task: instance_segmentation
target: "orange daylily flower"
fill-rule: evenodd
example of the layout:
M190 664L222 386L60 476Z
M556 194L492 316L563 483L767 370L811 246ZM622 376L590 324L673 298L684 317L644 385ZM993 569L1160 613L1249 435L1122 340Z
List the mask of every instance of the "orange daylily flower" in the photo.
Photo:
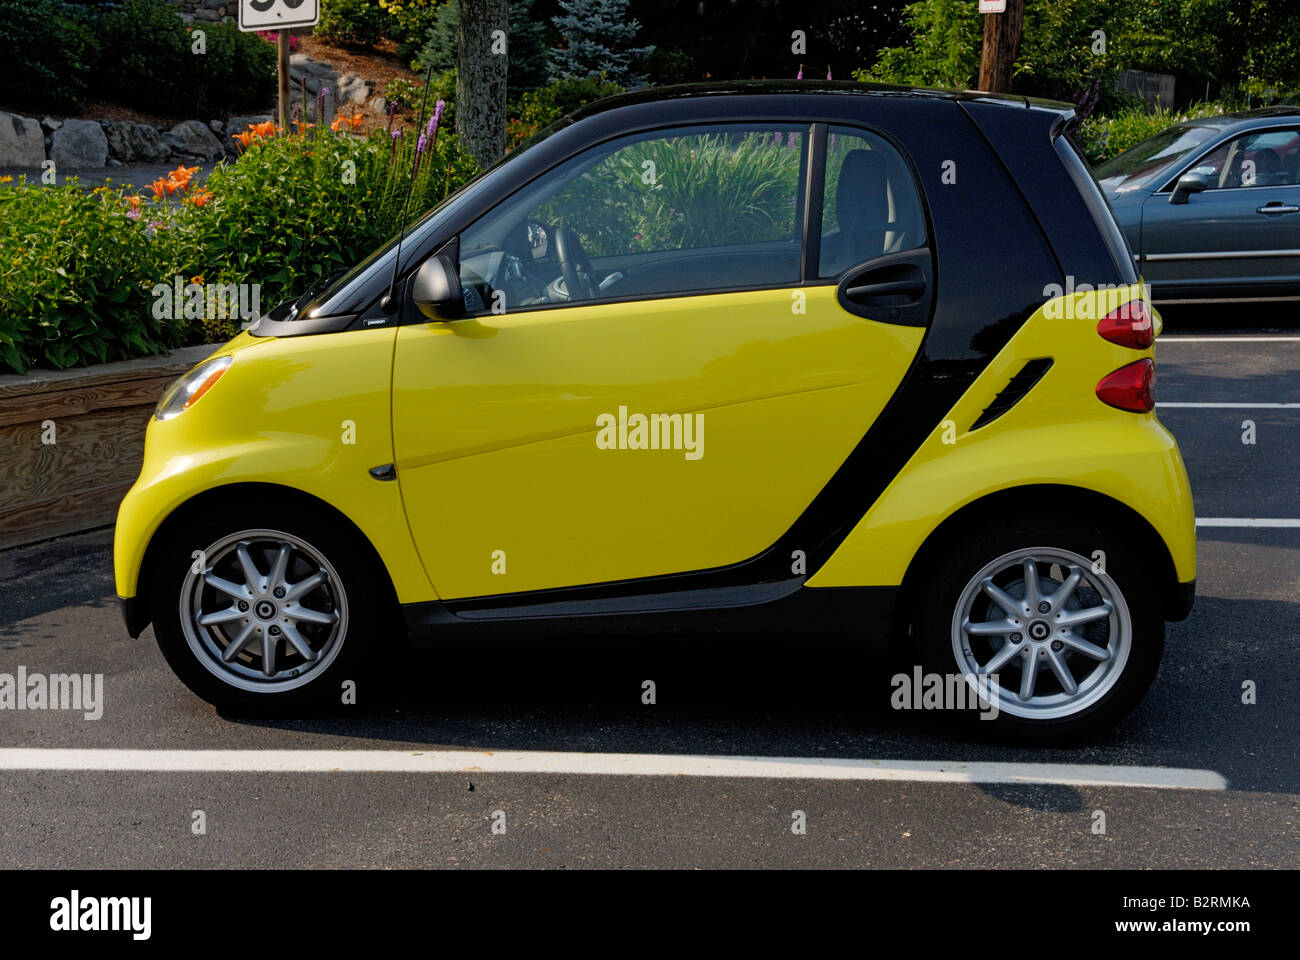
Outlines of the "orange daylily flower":
M252 125L245 131L231 135L246 151L255 140L274 137L283 132L272 120Z
M161 200L164 196L168 196L175 192L176 186L171 180L158 178L149 185L157 200Z
M213 196L212 192L206 188L200 188L188 197L186 202L190 203L196 207L203 207Z
M357 112L350 117L343 115L337 116L331 123L331 130L337 132L346 125L353 133L363 121L363 113Z
M181 166L168 174L167 180L174 185L174 189L178 189L182 191L188 191L192 178L198 171L200 167L185 167Z

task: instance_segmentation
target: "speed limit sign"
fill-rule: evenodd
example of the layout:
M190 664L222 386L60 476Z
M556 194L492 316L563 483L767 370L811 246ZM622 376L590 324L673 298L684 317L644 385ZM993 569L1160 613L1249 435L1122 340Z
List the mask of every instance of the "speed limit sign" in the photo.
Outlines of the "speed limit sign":
M238 26L241 31L248 32L310 26L315 25L319 19L320 0L239 0Z

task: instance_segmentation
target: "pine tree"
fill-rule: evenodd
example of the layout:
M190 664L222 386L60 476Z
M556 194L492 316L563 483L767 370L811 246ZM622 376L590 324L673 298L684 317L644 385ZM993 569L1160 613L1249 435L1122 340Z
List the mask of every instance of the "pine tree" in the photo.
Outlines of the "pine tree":
M533 18L531 11L533 0L509 0L508 11L510 30L508 50L509 62L508 80L511 93L541 86L546 82L547 52L544 23ZM414 61L420 73L432 64L435 74L456 68L458 62L459 0L451 0L438 13L426 34L425 43Z
M630 88L645 83L645 77L635 72L633 65L653 51L654 46L630 47L641 24L628 16L628 0L558 0L562 12L551 20L566 42L566 47L552 51L550 70L553 79L579 79L603 74L608 80Z

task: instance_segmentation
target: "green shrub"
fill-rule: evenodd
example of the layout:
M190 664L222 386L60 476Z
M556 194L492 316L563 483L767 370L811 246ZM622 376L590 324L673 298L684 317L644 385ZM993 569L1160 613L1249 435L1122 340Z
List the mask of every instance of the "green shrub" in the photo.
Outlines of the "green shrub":
M62 187L0 183L0 368L21 372L34 365L64 367L155 353L176 346L228 337L238 331L239 321L218 318L162 320L154 317L153 287L179 276L196 282L258 284L263 314L279 301L300 294L310 282L361 259L397 232L416 148L416 131L407 130L394 139L381 128L364 137L317 128L314 136L256 140L235 163L217 164L200 192L137 198L138 217L121 187L101 187L87 194L74 182ZM411 221L465 183L477 170L450 131L440 130L434 146L420 155L408 209Z
M0 317L0 366L21 372L34 364L59 368L156 353L186 341L189 332L184 327L153 320L149 290L154 283L172 274L174 244L165 231L126 216L129 208L120 191L102 188L87 194L74 181L62 186L26 185L21 179L16 186L0 186Z
M104 95L120 103L146 110L190 114L211 115L264 107L274 99L276 50L253 33L241 33L234 24L212 23L187 27L164 0L128 0L125 4L102 13L95 24L102 41L103 58L97 72L102 78ZM192 30L203 30L205 53L194 53Z
M99 55L99 41L86 9L49 0L0 0L0 92L7 103L32 109L79 112Z
M397 43L397 56L405 62L411 62L425 41L426 34L436 24L440 11L447 6L445 0L377 0L388 16L385 34Z
M252 33L241 32L234 23L203 24L207 52L203 55L201 71L191 71L190 81L194 83L192 98L193 109L201 116L225 116L237 111L254 110L265 107L275 100L277 79L277 49Z
M553 81L538 89L522 94L508 111L508 139L513 146L571 112L590 102L624 92L624 88L601 77L587 77L579 79L561 79Z
M376 44L383 36L390 19L376 0L323 0L319 21L313 33L331 42L368 46Z
M128 0L122 5L98 16L97 27L106 59L102 73L102 93L106 97L128 106L169 112L178 111L188 106L192 74L198 74L185 25L170 6L160 0Z
M1094 165L1105 161L1145 139L1177 123L1192 119L1225 113L1223 105L1216 103L1198 103L1180 111L1174 111L1158 106L1154 112L1148 112L1144 106L1130 108L1108 116L1098 116L1085 121L1079 128L1078 139L1088 160Z

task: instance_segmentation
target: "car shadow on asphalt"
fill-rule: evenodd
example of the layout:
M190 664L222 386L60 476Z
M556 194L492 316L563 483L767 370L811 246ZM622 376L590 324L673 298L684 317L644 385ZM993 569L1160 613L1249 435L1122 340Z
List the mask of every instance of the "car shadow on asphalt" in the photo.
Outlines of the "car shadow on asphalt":
M231 721L363 740L374 749L399 749L404 745L452 749L1110 764L1215 769L1236 789L1300 792L1295 756L1294 685L1300 677L1299 611L1294 603L1202 597L1190 622L1169 625L1165 659L1153 688L1128 718L1111 730L1073 747L1022 747L994 737L970 711L956 723L951 711L894 710L891 678L900 666L859 652L823 652L797 638L681 641L673 648L616 639L562 650L483 647L482 651L424 651L411 655L386 689L358 688L358 705L309 717L274 719L226 716ZM988 788L1035 809L1079 809L1071 792ZM1254 703L1243 702L1245 680L1253 683Z

